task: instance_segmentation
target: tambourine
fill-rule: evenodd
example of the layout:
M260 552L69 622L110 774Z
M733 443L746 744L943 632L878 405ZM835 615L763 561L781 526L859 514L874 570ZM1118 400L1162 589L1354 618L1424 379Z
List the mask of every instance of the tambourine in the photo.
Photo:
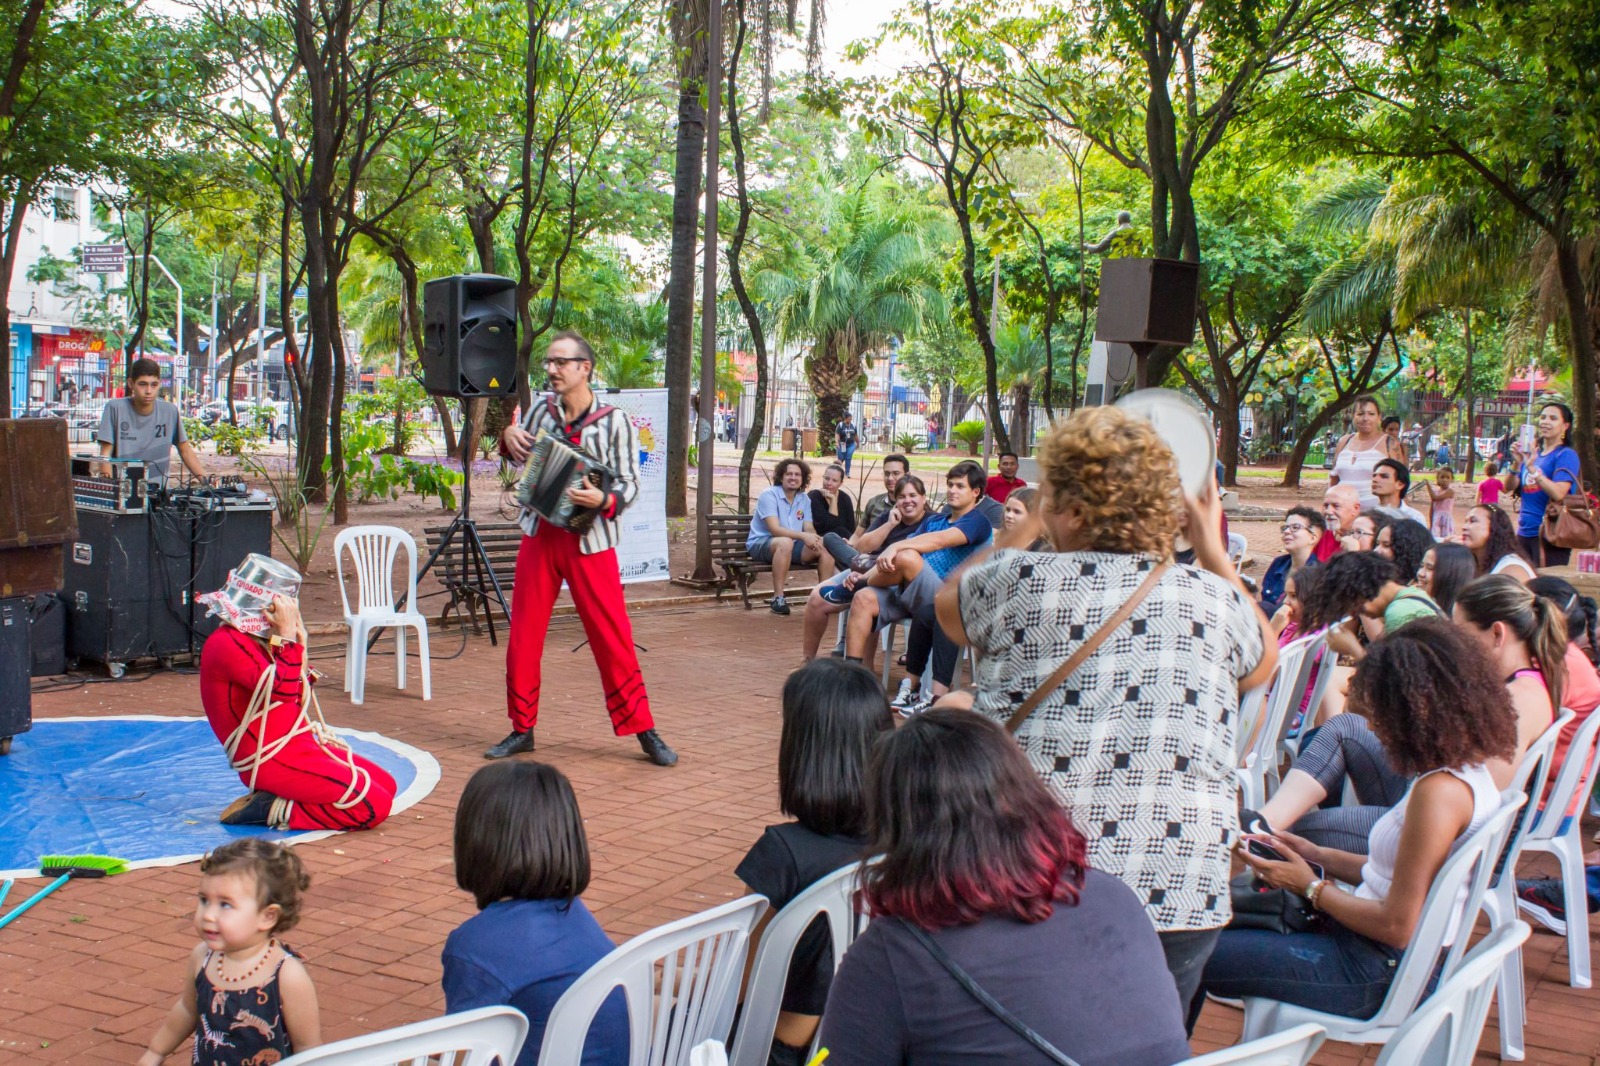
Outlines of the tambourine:
M1115 407L1149 420L1170 447L1176 459L1180 484L1197 497L1205 490L1214 473L1216 458L1214 429L1209 418L1182 394L1168 389L1150 388L1133 392L1115 402Z

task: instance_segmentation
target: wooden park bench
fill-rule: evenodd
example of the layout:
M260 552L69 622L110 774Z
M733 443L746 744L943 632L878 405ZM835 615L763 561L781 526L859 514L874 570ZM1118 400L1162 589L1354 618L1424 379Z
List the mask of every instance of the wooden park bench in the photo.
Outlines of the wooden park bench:
M476 526L490 565L509 606L517 557L523 535L522 529L515 522L479 522ZM462 539L458 536L451 544L449 550L437 560L430 572L440 583L442 590L427 595L451 595L451 602L457 602L454 594L458 588L468 591L465 599L474 629L478 629L477 604L484 601L477 593L480 582L472 554L466 555L466 567L463 571ZM449 526L442 525L424 528L427 553L431 555L441 542ZM485 574L482 584L490 597L492 593ZM445 609L440 610L439 623L444 624Z
M726 580L717 587L717 599L730 587L738 587L745 610L752 609L750 584L757 575L771 572L771 565L752 558L745 548L752 520L751 514L712 514L707 518L713 563L723 570ZM816 562L792 564L790 572L818 569Z

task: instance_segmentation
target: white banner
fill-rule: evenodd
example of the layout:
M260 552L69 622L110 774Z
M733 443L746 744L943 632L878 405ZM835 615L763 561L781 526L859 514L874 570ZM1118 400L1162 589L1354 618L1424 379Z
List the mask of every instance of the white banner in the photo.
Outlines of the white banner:
M640 484L638 497L621 515L619 521L620 541L616 550L623 583L670 579L668 546L669 540L666 510L666 433L668 422L667 389L657 388L602 392L599 400L627 414L635 427L639 441Z

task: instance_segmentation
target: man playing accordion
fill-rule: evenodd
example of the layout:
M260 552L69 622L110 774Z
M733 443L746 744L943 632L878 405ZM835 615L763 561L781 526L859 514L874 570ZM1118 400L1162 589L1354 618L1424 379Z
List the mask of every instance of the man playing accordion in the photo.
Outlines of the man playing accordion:
M493 760L533 750L540 696L542 655L551 611L564 579L568 585L599 670L615 735L636 735L646 756L657 765L672 766L678 756L656 733L628 619L615 549L619 534L618 515L636 500L639 489L638 441L635 429L625 412L600 403L589 385L594 357L590 344L576 332L561 332L550 342L544 363L552 394L535 398L519 424L507 427L500 440L500 452L516 462L525 462L539 433L552 433L616 473L608 492L583 482L566 490L574 505L594 511L594 521L581 533L554 525L526 506L518 519L524 531L516 565L507 656L507 700L512 732L484 753Z

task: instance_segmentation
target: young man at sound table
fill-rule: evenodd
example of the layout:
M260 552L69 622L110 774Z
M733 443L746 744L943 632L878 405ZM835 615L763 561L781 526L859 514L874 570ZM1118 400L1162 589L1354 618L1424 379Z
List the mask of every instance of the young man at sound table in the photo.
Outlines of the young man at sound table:
M646 756L658 766L674 766L678 755L656 733L626 611L615 547L619 538L618 515L636 499L639 489L637 433L626 413L599 402L589 384L595 356L589 343L576 332L561 332L550 342L544 362L551 394L535 398L519 424L507 427L500 440L500 451L513 461L524 462L540 432L554 433L617 473L609 493L585 484L567 492L573 503L596 512L593 523L583 533L556 527L525 507L518 520L524 531L515 570L507 658L507 700L512 732L485 752L485 758L497 759L532 751L540 701L541 661L551 611L564 579L567 583L601 675L606 705L616 736L636 735Z
M123 459L142 460L146 463L147 479L155 485L164 485L167 479L172 449L176 447L184 465L195 478L204 479L206 474L198 454L186 435L179 410L173 403L159 398L161 383L160 366L153 359L139 358L129 367L127 395L106 402L97 436L100 455ZM102 473L110 474L109 463Z

